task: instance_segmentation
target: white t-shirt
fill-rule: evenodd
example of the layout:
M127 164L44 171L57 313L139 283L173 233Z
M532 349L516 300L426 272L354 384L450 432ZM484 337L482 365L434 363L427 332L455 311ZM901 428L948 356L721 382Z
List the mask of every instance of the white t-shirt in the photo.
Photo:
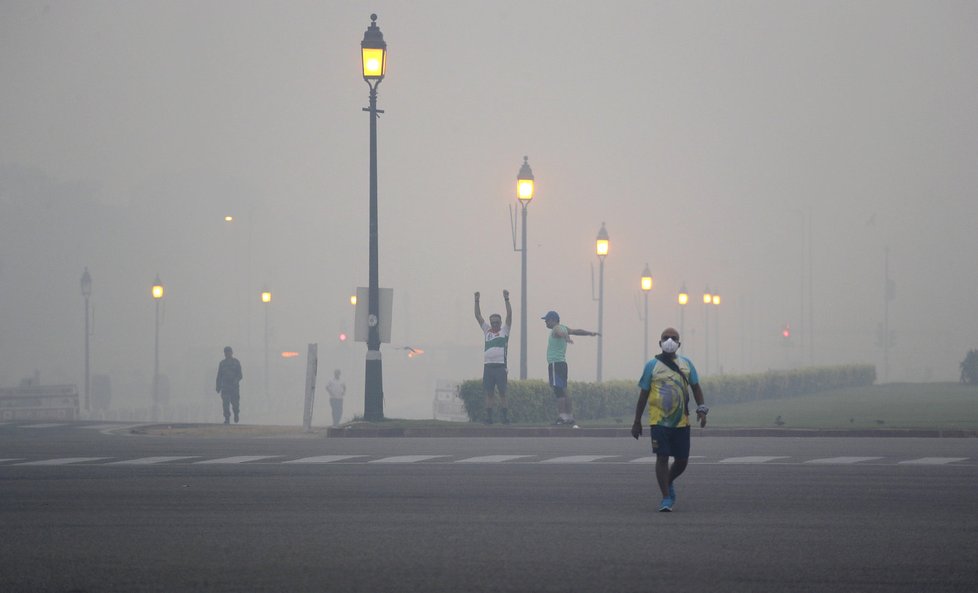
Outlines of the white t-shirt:
M485 364L506 364L506 358L509 333L509 326L501 325L499 332L493 332L489 323L485 322L481 325L485 335L484 360Z
M343 381L333 378L326 384L326 389L330 396L330 399L343 399L345 392L345 384Z

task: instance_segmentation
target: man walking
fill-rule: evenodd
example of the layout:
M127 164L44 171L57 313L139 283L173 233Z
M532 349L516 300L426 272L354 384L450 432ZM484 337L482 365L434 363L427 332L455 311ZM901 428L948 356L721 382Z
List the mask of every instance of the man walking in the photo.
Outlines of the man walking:
M550 384L553 389L557 404L558 412L558 417L555 424L568 426L572 428L579 428L573 416L571 401L567 391L568 383L568 366L566 360L566 348L568 343L574 343L570 337L574 335L583 336L598 336L597 332L579 329L572 329L560 323L559 314L555 311L551 310L542 318L550 332L547 351L548 375Z
M486 415L485 424L493 424L493 401L496 390L499 395L500 418L503 424L509 424L507 394L507 361L508 343L512 319L512 312L508 290L503 290L506 313L505 325L498 313L491 314L488 325L482 317L480 306L480 292L474 292L474 309L475 317L484 335L484 365L483 384L485 395Z
M241 364L233 355L233 349L227 345L224 349L225 358L219 364L216 383L216 391L221 394L224 419L224 424L230 424L231 409L233 408L234 422L239 423L239 404L240 400L239 383L243 378Z
M329 402L331 407L332 417L332 427L338 426L342 418L343 404L343 399L346 387L341 378L341 371L337 368L334 372L334 377L330 379L326 386L326 390L329 394Z
M656 457L656 478L663 498L659 512L671 512L676 499L675 481L686 469L690 453L689 394L690 389L697 404L696 415L701 427L705 427L709 409L705 404L696 369L688 358L675 354L680 345L680 336L674 328L667 328L662 332L659 344L663 352L647 362L638 384L640 390L631 434L637 440L642 434L641 417L648 403L652 449ZM674 460L671 468L668 461L671 455Z

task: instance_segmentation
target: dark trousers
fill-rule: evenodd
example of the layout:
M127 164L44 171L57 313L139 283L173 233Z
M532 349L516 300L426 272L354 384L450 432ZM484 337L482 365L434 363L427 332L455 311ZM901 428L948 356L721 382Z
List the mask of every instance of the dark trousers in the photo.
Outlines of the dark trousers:
M235 418L239 416L240 395L239 390L223 389L221 393L223 412L224 417L227 421L230 417L232 407Z
M338 399L330 398L329 401L331 407L332 415L332 426L337 426L340 422L342 417L343 405L343 399Z

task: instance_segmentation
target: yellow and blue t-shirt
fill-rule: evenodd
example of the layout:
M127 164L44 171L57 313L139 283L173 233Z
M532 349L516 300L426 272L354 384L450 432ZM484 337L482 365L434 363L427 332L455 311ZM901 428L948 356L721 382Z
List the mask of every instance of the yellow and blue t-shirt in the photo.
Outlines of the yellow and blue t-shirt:
M648 406L650 426L657 425L668 427L689 427L688 410L689 392L681 376L657 359L652 357L646 364L638 385L641 390L649 390ZM677 366L687 377L690 385L698 384L698 374L694 365L687 357L677 356L674 360Z

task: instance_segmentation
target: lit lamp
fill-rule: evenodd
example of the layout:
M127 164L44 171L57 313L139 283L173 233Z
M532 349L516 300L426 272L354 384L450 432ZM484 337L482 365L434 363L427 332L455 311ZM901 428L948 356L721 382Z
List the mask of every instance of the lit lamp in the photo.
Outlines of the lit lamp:
M164 296L164 287L158 275L157 274L151 289L151 294L155 304L155 327L154 350L154 367L152 393L153 415L153 420L158 419L159 409L159 330L160 322L159 305Z
M522 236L520 252L521 252L521 299L520 314L521 318L520 339L520 380L527 380L527 207L534 196L534 175L528 163L528 157L524 155L524 162L519 171L517 179L517 198L521 206L522 218Z
M350 304L355 306L357 303L357 296L355 295L351 295L349 299Z
M604 267L605 259L609 252L609 236L603 221L596 238L595 247L595 251L600 261L599 289L598 335L597 340L597 361L596 382L601 383L602 379L603 353L603 308L604 283Z
M712 304L713 296L708 286L704 291L703 297L704 309L704 316L705 320L704 325L704 368L705 374L709 374L709 364L710 360L709 351L709 306Z
M371 14L371 24L365 32L361 44L362 74L369 87L369 106L363 109L370 115L369 216L368 327L364 390L364 420L369 421L383 421L383 382L382 361L380 349L379 273L377 173L377 119L382 111L377 109L377 88L386 74L387 46L382 33L376 23L377 15Z
M650 269L647 263L641 277L641 289L644 293L644 320L645 324L644 333L644 360L649 361L648 336L649 323L648 310L648 299L649 293L653 287L653 280Z
M260 301L265 304L264 327L264 389L266 400L269 400L269 306L272 301L272 294L269 290L265 289L260 294Z
M223 218L226 223L230 223L234 221L234 217L231 215L227 215Z
M680 306L680 338L685 339L684 324L684 317L685 307L689 301L689 296L685 284L683 284L677 297L677 301Z

